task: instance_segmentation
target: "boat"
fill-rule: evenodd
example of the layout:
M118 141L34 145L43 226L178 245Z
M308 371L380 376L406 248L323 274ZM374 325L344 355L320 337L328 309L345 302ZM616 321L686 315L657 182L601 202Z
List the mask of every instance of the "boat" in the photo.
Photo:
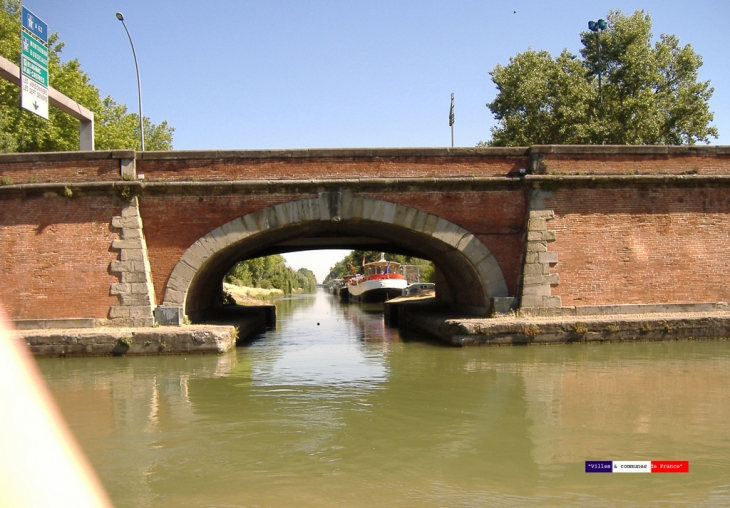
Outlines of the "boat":
M402 290L402 296L411 296L418 295L426 291L435 291L435 284L433 283L416 282L409 285Z
M409 284L402 271L400 263L385 260L384 254L381 254L381 260L363 264L363 275L350 278L347 285L350 300L360 303L382 302L400 296L403 289Z
M342 285L342 279L333 279L330 284L329 287L329 293L334 296L338 296L339 295L339 291Z
M346 301L349 299L349 288L351 284L350 280L352 283L362 277L361 275L357 274L351 275L345 275L342 280L342 282L338 290L340 299Z

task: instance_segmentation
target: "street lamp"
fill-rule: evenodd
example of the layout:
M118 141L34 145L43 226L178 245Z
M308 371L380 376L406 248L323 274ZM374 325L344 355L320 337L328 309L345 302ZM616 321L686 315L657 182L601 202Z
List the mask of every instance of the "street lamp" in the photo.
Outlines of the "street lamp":
M136 54L132 40L128 30L124 22L124 18L121 12L117 12L116 15L117 19L121 22L128 36L132 50L135 64L137 79L138 91L139 113L140 135L141 147L141 151L145 150L143 123L142 102L141 89L140 76L137 61Z
M598 65L599 94L599 102L602 109L602 79L601 56L601 51L600 32L604 31L607 27L606 21L602 19L597 20L599 21L589 21L588 26L590 31L595 32L597 36Z

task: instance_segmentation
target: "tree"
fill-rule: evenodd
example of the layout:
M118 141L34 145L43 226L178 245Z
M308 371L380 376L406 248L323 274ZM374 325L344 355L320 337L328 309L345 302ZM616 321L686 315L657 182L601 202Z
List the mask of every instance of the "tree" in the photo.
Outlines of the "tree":
M280 289L287 294L294 292L314 292L316 288L316 280L312 271L305 268L295 271L287 265L282 255L272 255L243 261L235 264L226 275L224 280L229 283L237 283L244 286L269 289L273 288Z
M98 89L92 85L89 76L82 71L79 61L75 59L61 63L60 54L64 46L56 32L49 36L49 85L92 111L95 116L94 128L96 149L102 150L115 149L140 149L139 132L139 115L127 113L126 106L117 103L109 96L102 100ZM46 120L20 108L20 89L15 85L0 78L0 152L57 151L79 150L78 120L52 107L48 109L50 119ZM13 62L20 62L21 0L0 0L0 55ZM145 148L151 150L168 150L172 148L172 135L175 130L164 121L158 125L152 124L146 116L143 120L145 131Z
M500 124L492 130L492 138L488 143L480 142L480 146L528 146L534 144L690 144L709 141L718 136L708 102L714 91L708 81L698 81L698 72L703 60L688 44L681 48L677 36L663 34L652 48L651 17L640 10L628 17L617 10L607 13L608 29L600 33L581 32L582 47L579 58L565 50L555 59L547 52L530 50L512 57L506 66L499 65L490 73L498 91L496 98L487 105ZM602 85L599 91L598 78L600 70ZM600 39L600 65L597 57Z

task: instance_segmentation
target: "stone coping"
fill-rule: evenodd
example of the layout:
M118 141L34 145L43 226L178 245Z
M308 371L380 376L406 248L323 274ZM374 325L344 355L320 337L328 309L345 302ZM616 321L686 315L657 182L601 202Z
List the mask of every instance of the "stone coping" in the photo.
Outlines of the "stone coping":
M541 184L583 186L589 187L609 185L618 183L630 185L649 185L670 184L683 187L704 186L709 184L720 185L730 185L730 175L529 175L524 176L478 177L348 178L333 179L231 180L187 181L122 181L31 183L0 185L0 193L10 196L19 194L42 194L46 192L63 192L67 186L72 192L105 193L126 188L153 193L187 192L220 193L249 193L266 191L296 190L315 191L319 189L348 188L352 187L381 189L390 188L395 190L439 187L453 189L504 189L535 186Z
M589 155L593 156L634 155L656 156L661 155L695 155L700 156L715 155L730 155L730 146L684 145L534 145L530 147L465 147L451 148L445 147L339 148L285 149L210 150L139 151L128 150L45 152L0 154L0 163L27 162L45 162L77 160L132 159L143 161L191 159L244 159L339 158L384 158L407 157L526 157L540 154L561 155Z

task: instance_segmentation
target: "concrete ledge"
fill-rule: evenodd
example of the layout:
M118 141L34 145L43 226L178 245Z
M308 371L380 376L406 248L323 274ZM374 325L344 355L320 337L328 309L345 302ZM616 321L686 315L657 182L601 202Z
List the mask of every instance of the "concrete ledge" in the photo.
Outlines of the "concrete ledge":
M449 345L459 346L552 344L582 342L653 341L687 339L730 339L730 311L721 311L698 313L663 313L632 315L602 315L563 317L495 318L490 319L454 317L454 313L438 312L438 308L424 301L418 305L402 304L397 314L397 321L400 328L424 333Z
M27 343L33 355L40 357L81 356L157 355L164 354L198 354L211 353L218 354L226 352L236 345L236 330L231 326L198 325L194 326L154 328L111 328L52 330L19 330L14 333Z
M564 155L675 155L725 155L730 154L730 146L684 145L534 145L529 148L531 155L543 154Z
M137 152L137 160L210 159L264 159L287 158L343 158L347 157L356 158L425 157L491 156L496 157L524 157L528 155L528 147L451 148L417 148L355 148L289 149L251 150L227 150L153 151Z
M11 162L45 161L119 159L135 159L141 161L188 159L240 159L311 158L381 158L404 157L521 157L542 155L668 155L672 156L683 155L730 155L730 146L721 146L615 145L534 145L530 147L438 148L423 147L403 148L346 148L246 150L194 150L137 152L129 150L54 152L14 154L0 154L0 163Z
M88 160L127 159L133 159L135 156L135 151L131 150L100 150L98 151L83 151L49 152L16 153L8 154L0 154L0 164L6 163L71 161Z
M16 320L12 321L15 328L19 330L61 329L88 328L93 328L95 325L95 318L66 318L64 319L36 319Z

